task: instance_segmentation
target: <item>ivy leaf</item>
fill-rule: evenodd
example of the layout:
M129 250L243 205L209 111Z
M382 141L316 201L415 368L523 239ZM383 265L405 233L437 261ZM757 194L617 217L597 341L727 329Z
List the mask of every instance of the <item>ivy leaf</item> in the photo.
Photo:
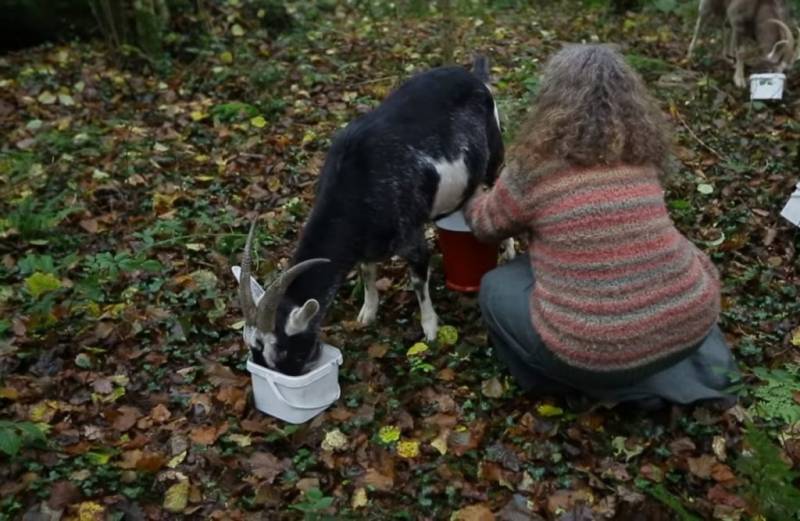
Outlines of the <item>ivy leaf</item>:
M401 432L399 428L393 425L389 425L381 427L378 433L378 436L381 442L385 444L390 444L395 442L399 440Z

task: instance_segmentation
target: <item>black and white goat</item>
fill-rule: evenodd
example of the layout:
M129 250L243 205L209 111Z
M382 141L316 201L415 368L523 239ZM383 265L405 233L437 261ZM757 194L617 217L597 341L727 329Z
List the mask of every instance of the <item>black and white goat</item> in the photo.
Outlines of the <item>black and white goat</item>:
M366 325L375 319L378 306L375 263L397 255L409 262L411 281L421 309L421 323L426 338L430 340L436 337L439 320L429 297L429 250L424 234L425 223L458 210L480 183L492 184L503 160L504 152L497 109L490 89L488 60L478 56L471 72L459 67L441 67L413 76L387 97L376 109L350 123L334 140L320 174L314 206L304 227L290 268L276 279L259 298L254 298L250 280L250 259L254 227L249 232L242 263L239 295L245 318L244 339L256 362L289 375L302 374L312 366L319 354L318 327L340 284L355 265L360 263L366 298L357 319Z

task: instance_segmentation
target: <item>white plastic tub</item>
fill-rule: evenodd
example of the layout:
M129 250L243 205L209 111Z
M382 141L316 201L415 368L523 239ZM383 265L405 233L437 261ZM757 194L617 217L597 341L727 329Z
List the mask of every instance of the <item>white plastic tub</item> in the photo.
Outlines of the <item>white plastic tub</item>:
M304 375L293 377L272 370L248 360L246 369L250 372L256 408L265 413L285 421L296 424L303 423L320 414L337 400L341 393L338 381L338 369L343 360L341 352L336 348L327 344L323 344L320 358L316 367Z
M316 365L311 371L299 376L289 376L257 364L249 359L246 366L250 373L256 408L267 414L290 423L298 424L303 423L320 414L337 400L341 393L338 381L338 370L343 361L342 353L336 348L327 344L322 344L320 357ZM258 299L265 291L251 276L251 282L254 298ZM240 266L233 266L232 271L238 282L241 273Z
M778 100L782 99L786 75L781 73L763 73L761 74L754 74L749 77L751 100Z

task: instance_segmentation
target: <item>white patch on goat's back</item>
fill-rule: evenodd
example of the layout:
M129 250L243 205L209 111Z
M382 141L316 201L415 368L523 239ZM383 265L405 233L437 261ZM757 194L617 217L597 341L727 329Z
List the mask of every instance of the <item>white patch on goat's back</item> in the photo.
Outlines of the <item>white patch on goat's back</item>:
M430 160L439 175L439 182L435 197L431 217L454 211L460 205L463 200L465 191L468 184L468 171L463 156L452 162L444 160Z
M498 131L501 127L500 118L498 108L496 103L493 99L493 104L494 116L498 127Z

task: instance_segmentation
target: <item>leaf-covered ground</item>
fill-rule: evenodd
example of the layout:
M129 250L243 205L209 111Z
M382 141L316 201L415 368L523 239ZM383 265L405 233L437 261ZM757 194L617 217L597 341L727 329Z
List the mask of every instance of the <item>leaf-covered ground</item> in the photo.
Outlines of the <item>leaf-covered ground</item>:
M683 59L693 21L682 9L611 15L572 1L487 9L478 2L458 2L451 20L432 10L408 10L386 3L292 2L293 27L278 31L250 3L229 1L179 13L165 63L107 52L100 42L51 45L0 56L0 279L0 518L167 519L183 516L199 519L562 519L791 519L792 466L800 465L798 232L777 215L797 180L800 127L799 76L791 73L784 102L751 104L732 84L732 68L719 58L719 42L705 41L691 67ZM449 293L437 268L431 293L442 318L459 334L408 352L421 336L415 297L406 287L405 266L390 262L380 268L381 308L376 326L360 330L353 321L361 303L357 277L347 280L326 320L325 337L343 350L342 397L329 412L297 428L254 411L239 329L241 317L229 268L238 261L250 217L261 214L259 275L285 265L312 201L314 181L334 130L375 105L404 77L445 60L467 64L474 50L489 54L508 138L536 87L539 67L563 42L616 42L647 81L674 125L676 160L667 195L678 228L712 256L724 276L723 328L744 371L740 405L724 412L694 406L647 414L625 407L578 413L559 400L521 394L492 357L473 297Z

